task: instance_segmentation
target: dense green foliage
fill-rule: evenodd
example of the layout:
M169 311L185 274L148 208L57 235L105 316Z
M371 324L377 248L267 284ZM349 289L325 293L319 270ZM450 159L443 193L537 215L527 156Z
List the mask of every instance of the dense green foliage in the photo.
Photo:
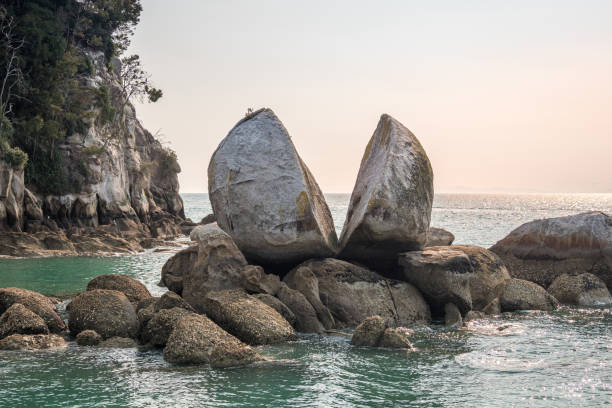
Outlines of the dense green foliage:
M36 185L41 192L62 193L80 188L71 182L61 158L56 147L72 134L85 132L92 123L93 109L98 108L97 121L99 126L109 125L116 120L118 110L113 106L111 91L106 87L93 87L87 79L94 75L95 65L88 55L92 52L102 52L107 68L112 69L111 59L119 56L127 49L133 29L138 22L142 7L139 0L3 0L0 18L13 23L13 44L19 44L17 65L22 76L19 86L15 86L11 95L0 95L4 99L11 99L5 112L0 112L2 121L10 131L2 131L0 147L9 152L12 162L22 165L26 162L26 183ZM4 66L11 56L11 44L5 41L0 48L0 67ZM151 95L150 100L155 100L162 93L147 84L146 94ZM5 75L0 68L0 83ZM16 149L20 149L24 153L20 156Z

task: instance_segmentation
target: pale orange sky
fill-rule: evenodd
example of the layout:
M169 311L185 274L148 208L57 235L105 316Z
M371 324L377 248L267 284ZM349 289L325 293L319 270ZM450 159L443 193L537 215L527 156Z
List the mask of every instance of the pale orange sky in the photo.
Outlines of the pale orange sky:
M381 113L389 113L414 132L425 148L433 165L436 192L474 191L515 192L612 192L612 1L376 1L208 1L186 0L175 3L158 0L145 0L143 14L131 50L140 54L156 85L162 88L165 96L156 104L138 106L138 115L151 132L159 130L177 153L183 170L180 176L181 192L203 192L207 190L206 169L213 150L248 108L271 107L288 129L299 152L324 192L351 192L363 152Z

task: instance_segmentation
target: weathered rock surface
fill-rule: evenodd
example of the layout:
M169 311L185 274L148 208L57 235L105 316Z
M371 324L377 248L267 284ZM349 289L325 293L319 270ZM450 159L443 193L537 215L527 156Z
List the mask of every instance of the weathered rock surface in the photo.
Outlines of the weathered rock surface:
M87 329L94 330L98 333L105 339L112 337L136 337L139 327L139 322L134 307L123 293L117 291L100 289L87 291L77 295L70 305L69 320L69 327L72 335L76 335L82 331Z
M204 312L204 300L207 292L241 287L242 269L248 264L230 236L215 224L208 225L196 227L191 234L191 239L198 242L198 254L194 264L187 266L183 273L182 292L182 297L199 312ZM176 277L179 273L171 273Z
M355 327L367 317L374 315L382 316L388 323L395 325L406 325L429 322L431 317L429 307L420 292L409 283L386 279L371 270L337 259L328 258L310 260L298 265L282 279L287 285L303 293L317 312L318 319L323 323L332 326L327 328ZM331 317L331 325L329 321L328 312ZM298 321L301 317L296 313Z
M573 276L567 274L563 274L555 279L548 288L548 292L556 298L561 303L584 306L596 306L612 304L612 296L603 281L593 274L587 273Z
M427 241L433 198L433 172L427 155L416 137L405 127L391 116L384 114L366 148L350 201L347 215L340 240L340 258L351 260L356 260L372 267L382 273L391 273L396 267L397 253L422 249Z
M261 266L247 265L241 270L241 285L247 292L256 294L259 293L265 293L273 296L276 295L280 288L281 284L279 276L272 274L266 274Z
M387 348L391 348L412 349L414 348L408 339L407 332L404 328L386 328L378 344L379 347Z
M537 220L522 224L490 249L499 255L505 263L512 277L528 280L547 287L559 276L565 273L569 275L577 275L588 272L598 276L606 285L608 289L612 288L612 217L602 212L593 211L570 216Z
M13 334L49 334L49 330L46 324L42 318L24 306L18 303L13 303L0 317L0 339Z
M506 282L510 279L510 275L502 260L494 253L484 248L471 245L455 245L450 248L460 250L468 256L474 270L474 274L470 277L469 282L473 310L481 310L494 299L500 296Z
M506 284L500 298L500 304L502 312L508 312L520 310L535 310L552 311L558 307L558 301L543 288L532 282L524 280L511 278Z
M95 346L102 342L102 337L96 331L92 330L84 330L77 334L76 339L77 344L83 346Z
M56 307L50 299L39 293L24 289L16 288L0 288L0 314L4 313L7 309L15 303L21 304L42 318L52 333L59 333L66 330L66 325L57 312Z
M242 290L224 290L207 293L205 300L205 313L225 330L248 344L254 345L271 344L298 339L297 335L291 326L277 311L266 304L247 294Z
M298 332L305 333L322 333L325 329L318 318L315 310L311 304L301 292L290 288L286 284L282 284L280 289L277 295L278 299L289 308L294 315L296 320L295 324L293 325Z
M56 348L62 348L67 346L66 342L61 336L54 334L44 335L46 334L30 335L14 334L0 340L0 350L38 350Z
M134 348L138 346L138 345L134 339L130 338L117 336L113 336L100 342L98 346L102 348Z
M258 294L254 294L253 296L260 301L273 308L295 328L297 320L295 315L288 306L283 303L282 301L275 297L266 293L260 293Z
M261 109L239 121L220 144L211 159L208 170L209 197L219 226L229 233L248 259L259 264L294 264L310 258L332 256L337 249L337 239L332 218L324 198L314 178L298 154L285 127L270 109Z
M389 328L385 319L380 316L370 316L357 326L351 339L351 345L360 346L394 348L413 348L408 339L405 331L400 328L397 329Z
M169 290L178 294L181 295L183 290L183 278L187 271L194 267L198 259L199 245L192 245L174 254L162 267L160 286L165 286Z
M454 234L444 229L432 227L430 227L428 231L426 247L437 246L451 246L455 238Z
M88 283L87 290L103 289L119 291L125 295L136 308L139 302L152 297L145 285L138 281L128 276L117 274L106 274L97 276Z
M141 336L144 343L149 343L155 346L161 347L165 346L172 331L180 319L191 312L179 307L168 309L163 309L156 313L148 322Z
M171 334L164 349L164 359L172 363L195 364L209 364L214 367L226 367L247 365L256 361L265 360L256 351L222 329L204 315L190 314L179 320Z
M452 247L431 247L421 251L413 251L399 254L399 263L402 268L403 278L414 285L421 291L431 307L439 314L447 303L454 303L463 314L472 309L472 301L469 283L474 275L474 269L469 258L463 251L457 250Z
M181 308L191 312L195 312L195 309L177 294L169 291L163 294L154 304L154 308L155 312L159 312L159 311L164 309Z
M481 310L486 314L489 315L499 315L501 312L501 307L499 298L495 298Z
M446 327L458 327L462 325L463 321L461 313L457 307L457 306L451 303L447 303L444 307L444 322Z

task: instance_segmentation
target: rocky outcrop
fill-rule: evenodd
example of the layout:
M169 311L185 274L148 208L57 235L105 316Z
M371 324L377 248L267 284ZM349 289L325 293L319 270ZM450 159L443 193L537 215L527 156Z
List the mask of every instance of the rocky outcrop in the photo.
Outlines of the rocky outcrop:
M281 283L279 276L272 274L266 274L261 266L248 265L242 269L240 282L242 286L247 292L255 294L263 294L276 295L280 289Z
M308 258L331 256L336 252L337 240L332 218L324 198L314 178L298 154L285 127L270 109L261 109L240 120L219 145L211 159L208 170L209 197L219 226L230 235L249 260L262 265L295 264Z
M462 315L457 306L451 303L447 303L444 307L444 323L446 327L458 327L462 326L463 322Z
M159 311L164 309L181 308L191 312L195 312L195 309L177 294L169 291L163 294L159 299L155 301L153 306L155 312L159 312Z
M510 275L506 267L500 258L494 253L484 248L471 245L453 245L451 249L459 250L465 253L468 257L474 270L474 274L469 279L469 284L472 301L472 308L475 310L481 310L496 298L500 296L506 282L510 279Z
M183 272L182 297L199 312L204 312L204 300L208 292L241 287L242 270L247 264L246 260L229 235L222 230L215 224L210 224L193 229L191 239L198 242L198 255L193 265L187 267ZM175 277L179 273L170 273Z
M24 334L28 335L33 334L49 334L49 330L46 324L42 318L24 306L18 303L13 303L0 317L0 339L13 334Z
M295 317L296 321L293 325L298 332L305 333L323 333L325 329L319 320L316 312L312 305L302 293L296 290L289 288L286 284L282 284L280 289L277 295L278 299L285 305L288 307Z
M163 353L165 360L172 363L195 364L209 364L214 367L222 367L241 366L264 360L263 356L259 355L256 351L222 329L204 315L191 314L181 318L170 335Z
M537 220L522 224L490 249L500 256L507 266L512 277L528 280L547 287L561 274L576 275L588 272L597 276L605 283L608 289L612 288L612 217L602 212L593 211L570 216Z
M231 334L250 345L272 344L287 341L296 340L297 336L290 324L273 308L240 290L224 290L207 293L205 301L205 314Z
M416 323L427 323L430 319L429 307L418 290L408 283L386 279L371 270L337 259L328 258L309 260L299 265L287 274L282 280L290 287L301 292L313 307L320 322L327 329L334 328L355 327L368 316L379 315L392 325L408 325ZM298 321L301 317L296 313Z
M555 310L558 306L558 301L543 288L535 283L529 281L513 278L507 282L502 292L500 299L500 304L502 312L510 312L520 310L535 310L550 311Z
M273 308L295 328L297 320L295 315L288 306L283 303L282 301L275 297L266 293L260 293L258 294L254 294L253 296L260 301ZM315 320L317 315L313 314Z
M83 330L94 330L98 333L105 339L116 336L121 337L136 337L139 327L139 322L134 307L123 293L114 290L94 289L96 290L87 291L77 295L70 305L69 318L69 326L71 334L75 336Z
M78 345L85 346L95 346L99 344L102 340L102 338L96 331L92 330L82 330L76 337L76 341Z
M46 334L30 335L14 334L0 340L0 350L38 350L59 348L63 348L67 346L66 341L61 336L54 334L44 335Z
M16 288L0 288L0 315L15 303L19 303L42 318L49 329L50 333L60 333L66 329L66 325L59 315L53 302L45 296L39 293L24 289Z
M135 308L140 301L141 301L152 297L147 288L140 282L128 276L117 274L106 274L97 276L88 283L87 287L87 291L99 289L114 290L123 293L130 301Z
M603 281L593 274L587 273L573 276L567 274L563 274L555 279L548 288L548 292L555 297L558 301L562 303L583 306L598 306L612 304L612 296Z
M391 273L396 267L397 253L421 249L426 244L431 214L433 198L433 172L427 155L416 137L405 127L391 116L384 114L366 148L350 201L347 215L340 240L340 257L344 259L355 260L375 268L382 273Z
M351 344L357 346L379 347L392 348L412 348L412 344L407 339L406 332L400 329L395 329L389 328L385 319L380 316L372 316L367 318L356 327L351 339Z
M430 227L428 231L427 238L426 247L437 246L451 246L455 238L454 234L446 230L439 228Z
M199 246L197 245L191 245L172 256L162 267L160 286L165 286L169 290L181 295L183 290L183 279L184 275L189 269L193 268L198 258Z
M156 313L148 322L141 336L144 343L148 343L154 346L162 347L166 345L169 337L179 320L184 316L193 313L182 308L176 307L169 309L163 309Z
M402 268L401 272L404 279L414 285L421 291L431 307L437 314L441 314L445 305L449 303L455 304L463 314L472 309L472 300L469 283L474 275L474 269L468 256L462 251L454 249L450 247L431 247L421 251L413 251L399 254L399 264Z

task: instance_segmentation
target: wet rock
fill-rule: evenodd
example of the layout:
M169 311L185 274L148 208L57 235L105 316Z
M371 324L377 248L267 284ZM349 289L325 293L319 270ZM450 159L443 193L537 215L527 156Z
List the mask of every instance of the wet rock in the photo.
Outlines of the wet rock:
M165 309L171 309L176 307L184 309L191 312L195 312L195 309L190 305L182 298L174 292L165 292L159 299L155 304L154 307L155 312Z
M436 313L440 313L446 303L454 303L463 314L472 309L472 301L469 283L474 275L474 270L469 258L463 251L452 249L454 247L431 247L421 251L415 251L399 254L399 263L402 269L403 278L417 287Z
M112 337L136 337L139 327L138 319L134 308L126 296L122 293L118 291L99 289L87 291L77 295L71 304L69 316L69 327L72 335L76 335L82 331L88 329L95 330L105 339Z
M209 364L214 367L226 367L246 365L258 361L266 360L260 354L233 336L226 332L205 316L194 314L185 316L177 323L168 340L163 354L166 361L174 363L193 364Z
M224 329L241 340L252 345L271 344L298 339L297 335L289 323L274 309L241 290L222 290L208 293L205 300L205 313Z
M466 314L464 319L463 320L464 322L468 322L474 320L478 320L483 318L487 315L484 312L471 310Z
M433 172L427 155L416 137L398 121L385 113L381 118L364 154L350 202L340 241L341 252L339 257L350 260L356 260L392 277L396 265L397 253L422 249L427 241L433 198Z
M39 293L24 289L16 288L0 288L0 314L5 312L11 306L15 303L20 303L31 311L35 313L43 319L48 327L50 332L55 333L60 333L66 329L66 325L57 312L55 305L45 296Z
M199 312L204 312L204 300L208 292L241 287L242 270L247 264L243 255L237 247L231 237L215 224L196 227L192 232L191 239L198 241L198 256L195 263L186 269L183 275L183 284L182 297Z
M374 347L378 345L384 332L388 327L385 319L380 316L372 316L367 318L361 323L356 328L351 339L351 344L357 346L365 346Z
M390 324L403 326L418 323L430 322L430 310L421 293L409 283L386 279L369 269L340 260L331 258L309 260L299 265L287 274L283 280L289 286L301 291L314 307L321 322L329 322L319 310L328 310L332 318L333 328L355 327L368 316L380 315ZM296 312L296 316L300 321L300 317Z
M297 320L295 314L281 301L277 298L273 296L266 293L253 294L255 298L273 308L295 328Z
M220 144L211 159L208 170L209 196L217 222L222 229L229 233L248 259L262 265L294 264L310 258L332 256L337 249L337 240L332 218L324 198L314 178L298 154L285 127L270 109L261 109L239 121Z
M13 334L49 334L49 330L46 324L42 318L24 306L18 303L13 303L0 317L0 339Z
M102 336L99 335L96 331L92 330L85 330L76 335L76 340L77 344L81 346L95 346L99 344L102 340Z
M474 274L469 279L469 283L472 302L472 308L475 310L481 310L494 299L500 296L506 282L510 279L510 275L502 260L494 253L484 248L471 245L455 245L450 248L460 250L466 254L469 258L474 270Z
M296 319L294 326L297 331L303 333L322 333L325 329L317 317L316 311L311 304L301 292L290 288L283 283L277 295L278 299L289 308L294 315Z
M52 334L44 335L46 334L30 335L14 334L0 340L0 350L39 350L57 348L65 348L67 345L64 339L58 335Z
M413 349L413 346L408 339L406 331L401 328L386 328L383 334L379 341L378 346L386 348L392 348Z
M143 333L144 330L148 323L156 313L155 308L155 304L151 304L138 310L137 314L137 318L139 323L139 333Z
M160 285L166 287L171 291L181 295L183 290L183 278L185 273L192 268L193 268L197 261L199 249L198 245L193 245L180 251L173 256L164 264L162 268Z
M135 348L139 346L132 338L128 338L124 337L115 336L101 341L98 345L98 347L105 348Z
M593 274L586 273L574 276L564 274L556 278L548 288L548 292L556 298L561 303L584 306L596 306L608 304L612 304L612 296L603 281Z
M602 212L594 211L570 216L537 220L522 224L490 249L502 258L512 277L529 280L547 288L561 274L578 275L586 272L594 274L604 282L608 289L612 288L612 217Z
M457 307L457 306L451 303L447 303L444 307L444 321L446 327L457 327L462 326L463 322L461 313Z
M552 311L558 307L558 301L543 288L535 283L529 281L513 278L507 282L500 298L500 304L502 312L508 312L520 310L535 310Z
M497 315L501 314L501 307L499 298L495 298L481 310L486 314L489 315Z
M241 276L242 274L241 283L242 287L249 293L265 293L274 296L279 290L281 285L280 278L276 275L263 273L265 272L261 266L247 265L242 269Z
M117 274L106 274L98 276L90 281L87 286L87 291L98 289L115 290L123 293L135 307L143 300L148 299L152 297L147 288L140 282L128 276Z
M427 242L425 246L427 247L436 246L451 246L455 238L454 234L446 230L440 228L430 227L428 231Z
M170 335L175 326L182 317L193 312L188 311L182 308L177 307L169 309L163 309L156 313L154 315L148 322L142 333L141 338L144 343L149 343L155 346L161 347L165 346Z

